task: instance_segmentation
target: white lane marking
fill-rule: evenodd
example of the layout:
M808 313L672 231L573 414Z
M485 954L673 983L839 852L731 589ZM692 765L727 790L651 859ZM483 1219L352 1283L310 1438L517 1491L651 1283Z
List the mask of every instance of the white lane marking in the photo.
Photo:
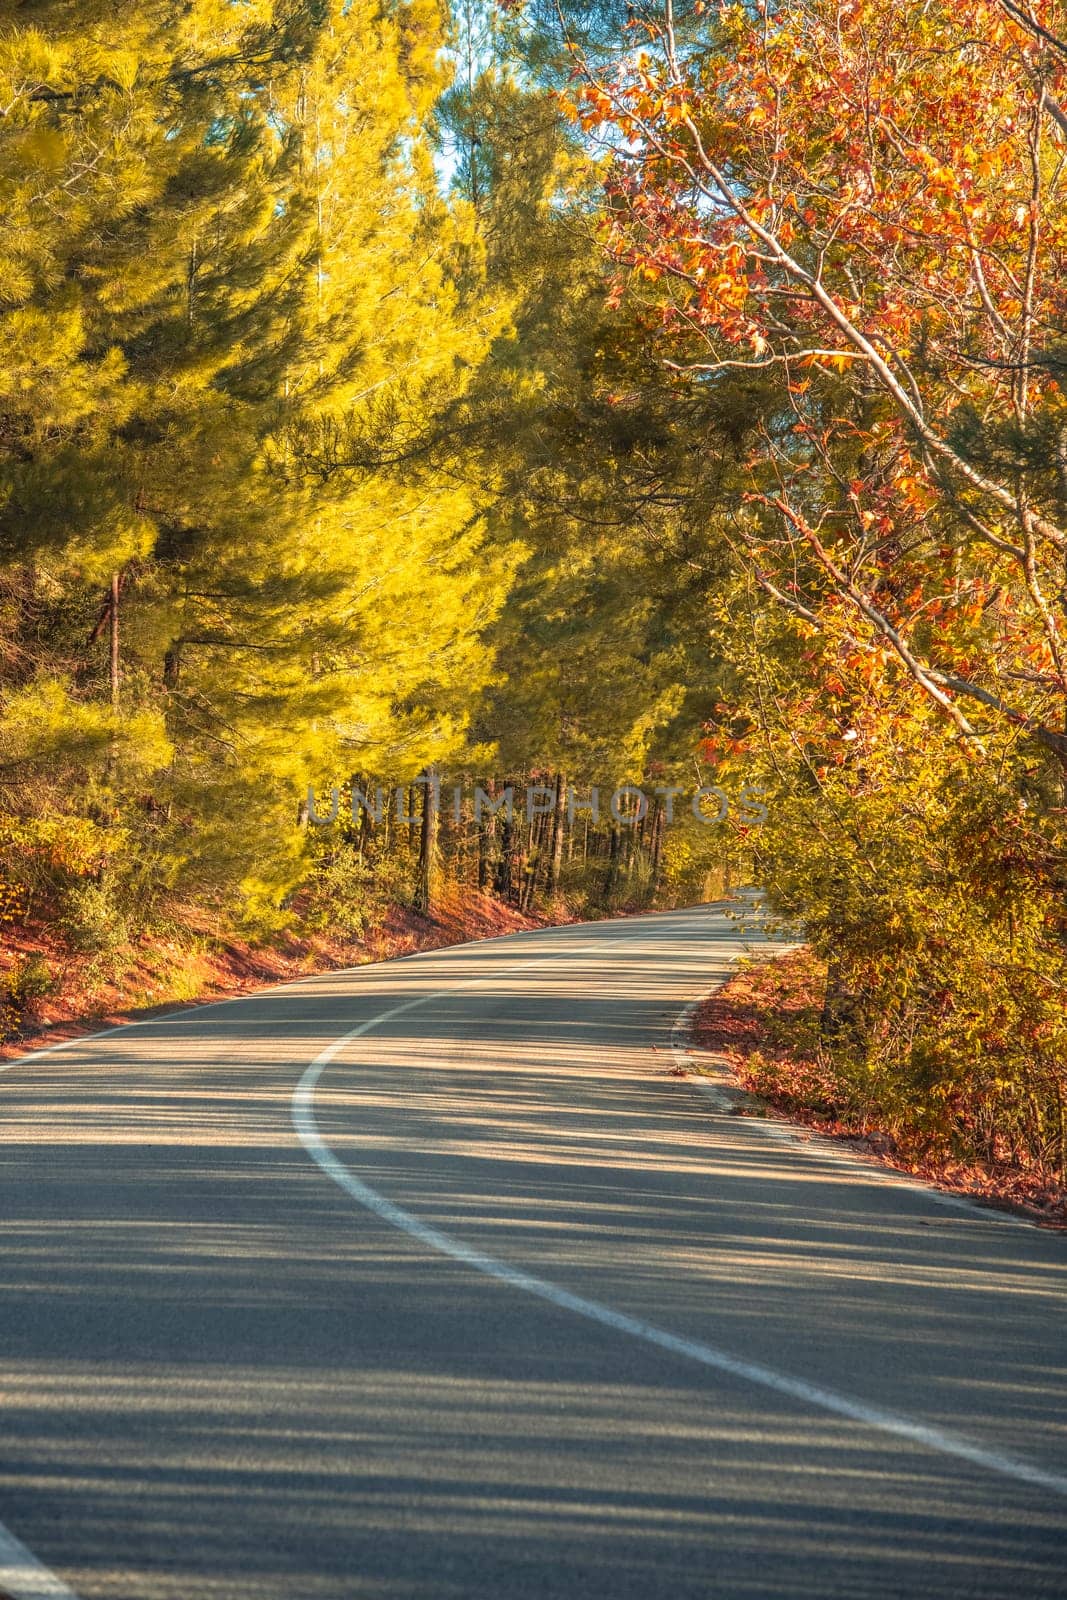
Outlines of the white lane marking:
M10 1596L12 1600L79 1600L74 1592L43 1564L12 1534L0 1523L0 1593Z
M0 1596L9 1596L11 1600L80 1600L75 1592L46 1567L0 1522ZM167 1016L119 1025L94 1034L78 1036L0 1064L0 1073L78 1044L89 1045L125 1030L190 1020L199 1013L252 999L272 989L289 988L324 977L333 978L366 970L363 966L314 975L225 1000L209 1003ZM375 1024L430 997L420 997L373 1019ZM611 942L582 947L567 953L576 955L610 947ZM540 962L523 962L507 967L507 971L544 964ZM426 951L412 954L430 956L438 952ZM580 925L567 925L568 932ZM543 930L521 930L537 934ZM546 931L559 932L564 929L554 928ZM482 979L479 984L492 980Z
M361 1206L431 1250L452 1259L489 1278L613 1330L840 1417L1013 1480L1067 1496L1067 1477L998 1451L939 1427L928 1425L754 1362L743 1360L718 1347L677 1335L521 1270L426 1223L362 1181L336 1156L320 1135L314 1111L315 1090L327 1066L352 1042L402 1014L496 980L497 975L436 991L395 1005L340 1037L311 1062L294 1090L291 1105L292 1122L302 1145L323 1172ZM509 970L527 970L542 963L521 963Z
M81 1045L92 1045L101 1040L128 1030L167 1026L198 1020L202 1013L253 1001L273 992L378 970L408 962L450 955L486 945L495 945L510 941L550 939L554 943L554 936L572 935L592 924L578 922L515 930L502 934L479 937L379 961L315 973L258 988L238 995L188 1006L153 1017L121 1023L93 1033L80 1034L0 1062L0 1075L58 1052ZM727 902L710 902L667 912L642 913L637 917L603 918L603 925L619 929L619 939L629 932L632 921L664 921L675 918L686 921L692 913L717 912L722 917L720 906ZM614 938L603 945L578 949L607 948L618 941Z
M699 998L685 1006L675 1021L671 1031L670 1042L672 1056L675 1067L685 1074L698 1065L689 1047L695 1015L703 1002ZM693 1084L712 1104L715 1110L724 1113L730 1113L733 1103L724 1084L698 1077L693 1080Z
M10 1600L79 1600L78 1596L44 1565L0 1522L0 1595L10 1596ZM331 979L354 974L385 963L369 963L362 967L338 969L326 974L315 974L223 1000L207 1003L163 1016L119 1025L93 1034L81 1035L25 1054L0 1065L0 1073L78 1045L90 1045L128 1029L162 1026L193 1020L201 1013L244 1002L275 989L286 989L327 978ZM518 934L502 935L499 939L572 932L582 924L571 924L547 929L521 930ZM368 1026L375 1026L389 1017L422 1004L435 996L422 996L375 1017ZM578 955L611 948L618 940L613 939L593 945L581 946L564 954ZM554 956L539 961L514 963L503 971L526 970L554 960ZM453 993L462 988L477 987L494 979L484 978L440 992ZM437 955L439 951L424 951L398 960ZM466 941L468 945L499 942L491 939ZM358 1029L344 1038L343 1043L366 1029ZM457 950L464 946L447 946L445 950Z
M242 994L189 1006L153 1017L121 1023L93 1033L74 1035L55 1044L24 1053L0 1063L0 1075L61 1051L81 1045L87 1046L122 1032L137 1029L168 1026L198 1019L202 1013L253 1001L273 992L376 970L406 962L446 955L480 946L547 935L572 934L590 924L572 923L516 930L509 933L462 941L457 944L410 952L406 955L346 968L334 969L260 987ZM685 914L680 912L649 914L664 917ZM689 909L696 911L714 908L698 906ZM630 920L619 917L618 924Z
M26 1052L0 1063L0 1075L77 1045L89 1045L127 1030L167 1026L197 1020L202 1013L253 1001L273 992L376 970L412 961L450 955L477 947L527 939L538 940L546 936L571 935L591 924L578 922L515 930L502 934L479 937L379 961L315 973L258 988L238 995L188 1006L153 1017L121 1023L93 1033L78 1034L49 1046ZM605 925L621 929L635 921L666 920L676 918L687 920L691 913L719 910L726 902L710 902L667 912L643 913L637 918L626 916L604 919ZM602 945L578 949L608 948L617 941L613 939Z

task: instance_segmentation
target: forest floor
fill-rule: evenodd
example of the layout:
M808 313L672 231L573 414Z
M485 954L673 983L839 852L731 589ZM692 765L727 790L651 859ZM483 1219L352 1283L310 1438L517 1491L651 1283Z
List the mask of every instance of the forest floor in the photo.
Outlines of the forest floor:
M101 954L73 954L56 934L41 925L6 926L0 935L0 994L11 968L29 963L46 976L44 992L28 999L0 1042L0 1062L77 1035L236 995L303 976L390 959L416 952L572 920L563 907L558 915L526 914L478 890L443 889L435 916L426 918L405 907L393 907L383 922L358 939L324 935L283 936L268 944L221 938L190 917L188 926Z
M1067 1230L1067 1191L1050 1174L1006 1163L974 1163L929 1151L905 1129L890 1131L833 1104L832 1072L814 1044L822 994L822 974L809 950L801 949L742 968L696 1010L692 1030L692 1044L719 1057L751 1099L739 1114L767 1115L768 1110L843 1143L883 1165L930 1184L1024 1216L1047 1227Z

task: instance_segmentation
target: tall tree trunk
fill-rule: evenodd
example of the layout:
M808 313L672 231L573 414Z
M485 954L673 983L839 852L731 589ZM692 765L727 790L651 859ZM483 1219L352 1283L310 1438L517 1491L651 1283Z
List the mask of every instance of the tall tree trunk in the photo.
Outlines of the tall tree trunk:
M443 872L448 872L450 865L454 869L456 841L456 832L450 804L452 797L441 790L439 797L437 828L437 858Z
M434 907L438 825L438 799L437 782L431 770L423 781L423 799L416 880L415 909L425 916L432 916Z
M513 871L515 840L515 828L513 819L505 809L501 827L501 849L497 863L494 889L499 898L510 901L513 893Z
M658 894L661 886L661 865L664 822L664 813L662 804L657 796L653 806L650 846L651 858L651 894L653 901Z
M546 814L537 814L529 826L528 841L524 872L520 892L520 909L525 912L529 910L534 900L541 862L543 858L548 819Z
M480 891L487 891L492 880L492 862L496 831L496 816L483 806L480 811L478 834L478 886ZM494 803L497 796L496 781L490 778L484 786L484 791Z
M552 818L552 829L549 864L547 880L547 895L550 900L554 898L558 891L563 855L565 823L566 783L565 775L561 772L557 774L555 805Z
M120 608L121 574L117 571L112 574L110 588L109 624L110 696L112 710L117 712L120 705Z
M844 963L840 955L835 952L828 958L822 1010L820 1020L820 1035L825 1038L831 1038L839 1034L844 1026L851 1020L850 1013L852 997L846 985Z
M106 608L109 638L109 699L112 713L116 718L120 710L121 698L120 621L120 604L122 576L117 570L111 576ZM109 742L104 764L105 781L110 782L115 778L118 750L117 739L113 736ZM93 635L103 626L102 616Z
M639 839L639 826L636 816L637 806L635 801L631 807L631 797L627 795L625 805L625 814L627 818L622 842L625 877L628 886L632 880Z
M521 870L518 904L521 911L525 913L532 903L538 864L539 843L543 817L539 815L531 820L527 819L525 834L525 850L520 854Z
M610 824L608 865L604 881L604 896L606 902L610 902L616 888L618 878L620 849L620 828L614 821Z
M372 808L368 806L362 809L360 821L358 851L361 863L369 851L374 840L376 828L376 821ZM365 792L371 797L375 793L370 780L366 780L366 787ZM388 815L388 806L385 810L386 818Z
M450 802L455 830L455 844L454 873L457 883L465 884L470 850L470 829L471 811L466 798L469 782L469 774L463 773L458 796L453 792Z
M418 784L412 784L408 791L407 815L410 847L414 853L419 838L420 828L420 821L418 803Z

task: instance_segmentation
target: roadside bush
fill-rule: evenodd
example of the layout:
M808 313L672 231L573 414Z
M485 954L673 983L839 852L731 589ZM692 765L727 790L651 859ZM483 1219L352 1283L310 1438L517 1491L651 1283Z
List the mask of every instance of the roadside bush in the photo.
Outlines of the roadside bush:
M20 1034L27 1011L32 1011L36 1003L55 988L56 982L48 962L39 955L18 958L8 972L0 990L0 1042L16 1037Z
M110 953L129 941L131 931L127 916L121 904L113 881L106 877L98 881L89 879L71 884L64 891L61 898L58 924L65 940L73 950L84 953Z
M760 840L760 874L776 910L801 924L828 973L811 1082L797 1086L797 1094L877 1122L918 1149L971 1161L1038 1166L1063 1178L1067 1172L1067 949L1058 917L1066 839L1055 813L1036 824L1020 772L959 773L962 758L948 759L939 771L916 755L912 782L872 783L872 769L823 771L817 793L800 784L776 803Z
M382 921L391 906L410 902L412 891L410 875L401 860L364 853L353 839L340 838L319 846L304 901L302 919L306 929L343 935L353 939L361 939L369 928Z

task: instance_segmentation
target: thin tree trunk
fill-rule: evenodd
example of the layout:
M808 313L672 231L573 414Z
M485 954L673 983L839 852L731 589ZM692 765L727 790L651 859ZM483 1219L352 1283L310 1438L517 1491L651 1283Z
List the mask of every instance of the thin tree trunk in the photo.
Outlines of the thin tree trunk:
M410 848L414 851L417 845L420 829L418 801L418 784L412 784L409 789L407 811Z
M522 872L519 887L519 909L524 913L528 911L532 903L539 861L542 831L544 818L540 814L527 823L526 849L522 858Z
M651 893L653 900L658 895L661 884L661 865L664 822L664 814L662 804L658 798L654 801L650 844L651 858Z
M823 1004L820 1020L820 1035L825 1038L834 1036L840 1030L842 1009L847 998L841 958L835 953L828 959Z
M620 830L616 823L612 822L610 827L608 861L608 865L604 881L604 896L606 902L610 900L615 890L618 876L620 848Z
M110 652L110 695L112 711L118 712L120 704L120 605L121 575L117 571L112 574L110 588L109 633Z
M566 786L565 775L561 772L557 774L555 805L552 818L552 829L549 864L546 890L549 900L553 899L558 892L563 856L565 820Z
M483 892L489 889L492 879L492 862L496 833L496 817L483 806L480 811L478 832L479 836L478 873L478 888ZM484 787L484 792L494 803L497 796L496 783L494 779L488 779Z
M533 903L542 861L544 858L546 837L548 830L548 814L537 814L529 830L528 853L521 894L520 909L527 912Z
M628 885L632 880L639 836L639 826L636 820L636 802L631 813L631 798L627 795L624 813L627 817L623 842L625 876Z
M497 864L494 889L497 895L504 900L511 901L513 893L513 867L515 836L515 828L513 819L505 809L501 827L501 849Z
M416 880L415 909L428 918L432 916L434 907L438 825L437 785L432 772L428 772L423 786L423 799Z
M358 852L362 863L371 846L375 837L376 823L371 807L367 806L362 811L360 826ZM367 779L365 792L371 797L374 793L371 783ZM386 808L386 817L389 809Z
M461 780L457 815L457 803L455 793L451 800L456 829L455 865L454 871L457 882L462 884L466 881L471 851L471 834L472 802L468 801L469 775L464 773Z
M121 699L120 620L121 574L117 571L112 574L106 604L106 615L109 633L109 698L112 715L117 718L120 709ZM105 781L110 782L114 780L117 764L118 744L114 735L110 738L104 764ZM102 616L94 633L95 637L103 623Z

